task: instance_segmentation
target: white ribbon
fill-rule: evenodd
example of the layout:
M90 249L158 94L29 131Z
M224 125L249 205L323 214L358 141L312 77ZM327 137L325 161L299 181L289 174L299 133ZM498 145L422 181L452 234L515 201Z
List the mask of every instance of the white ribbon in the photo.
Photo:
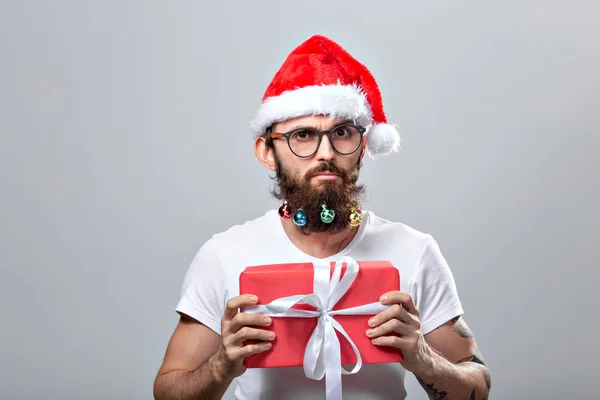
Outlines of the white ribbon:
M362 358L355 344L341 325L331 316L338 315L371 315L379 313L389 307L377 302L341 310L332 310L335 305L345 294L350 287L357 275L360 267L356 261L349 257L344 257L336 262L333 274L330 279L330 262L314 263L314 282L313 293L289 296L276 299L266 305L257 305L244 310L245 312L276 317L318 318L318 323L307 344L304 356L303 366L306 377L315 380L321 380L325 375L326 379L326 400L342 400L342 389L341 374L356 374L362 366ZM358 362L350 372L341 367L341 355L340 344L335 330L339 331L348 341L354 350ZM308 304L316 308L316 311L296 309L291 308L297 304ZM347 267L344 277L340 279L343 263L347 263Z

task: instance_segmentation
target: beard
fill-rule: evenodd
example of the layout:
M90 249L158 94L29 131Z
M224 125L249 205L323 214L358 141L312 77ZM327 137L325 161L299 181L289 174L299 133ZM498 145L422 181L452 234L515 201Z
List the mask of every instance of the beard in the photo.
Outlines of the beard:
M360 199L365 190L364 185L357 184L361 165L359 161L349 172L339 168L332 162L324 162L305 173L303 177L296 177L283 167L275 154L276 175L273 179L277 182L272 192L273 197L279 200L286 200L291 210L292 216L299 208L306 214L307 220L306 225L300 227L305 234L314 233L339 233L349 228L349 218L354 209L359 210ZM339 175L339 179L320 182L318 186L311 184L311 178L324 171L329 171ZM330 223L322 222L320 216L323 204L335 212L335 219Z

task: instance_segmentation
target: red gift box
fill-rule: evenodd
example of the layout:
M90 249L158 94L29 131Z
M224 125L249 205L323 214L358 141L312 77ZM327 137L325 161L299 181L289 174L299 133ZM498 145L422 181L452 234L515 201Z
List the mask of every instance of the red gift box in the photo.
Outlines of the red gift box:
M265 305L277 299L294 295L313 293L314 267L313 263L295 263L247 267L240 275L240 294L256 294L260 305ZM282 316L273 316L271 326L264 328L274 331L276 335L272 348L264 352L246 358L244 364L248 368L258 368L302 366L306 346L317 325L317 318L302 318ZM389 261L363 261L358 263L360 268L356 277L347 291L332 309L333 311L378 302L381 295L387 292L399 290L400 284L399 272ZM374 345L366 334L368 322L372 315L336 315L332 317L340 323L357 347L364 364L398 362L403 360L401 352L394 348ZM336 330L341 352L341 364L356 364L357 360L354 350L346 338ZM312 306L304 304L293 306L297 309L316 310ZM347 268L345 263L342 267L342 278ZM334 270L335 262L331 262L331 276Z

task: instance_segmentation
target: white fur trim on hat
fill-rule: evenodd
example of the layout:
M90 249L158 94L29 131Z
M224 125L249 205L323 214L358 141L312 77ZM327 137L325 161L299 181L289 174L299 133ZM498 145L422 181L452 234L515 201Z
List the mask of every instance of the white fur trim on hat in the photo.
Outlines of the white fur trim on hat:
M367 143L366 147L367 153L370 158L374 159L391 154L400 150L400 136L396 127L389 124L376 124L370 128L366 136Z
M288 120L297 117L311 115L327 115L333 118L348 118L365 127L372 123L371 111L365 94L356 85L347 85L337 84L335 85L317 85L304 87L284 92L280 95L268 98L261 104L250 126L255 137L263 135L268 127L274 123Z
M297 117L312 115L326 115L332 118L346 118L367 128L366 138L367 142L366 150L370 158L375 159L400 150L400 136L395 126L384 123L373 124L371 109L364 92L357 85L343 85L338 83L334 85L315 85L284 92L280 95L268 98L261 104L250 126L255 138L265 134L267 128L275 123L285 121Z

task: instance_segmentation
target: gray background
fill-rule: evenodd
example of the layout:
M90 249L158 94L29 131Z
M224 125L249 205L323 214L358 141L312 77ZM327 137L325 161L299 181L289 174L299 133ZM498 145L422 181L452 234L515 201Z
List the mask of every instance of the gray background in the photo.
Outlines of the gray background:
M268 172L256 161L247 125L268 82L290 50L314 33L328 34L369 66L381 85L388 116L403 132L403 151L389 158L366 163L362 180L370 189L369 209L435 235L453 270L470 324L493 371L493 399L534 399L597 398L599 373L597 276L598 244L600 84L600 5L593 1L461 1L327 2L212 2L106 1L3 1L0 6L0 175L1 182L0 399L151 399L153 379L177 319L174 311L184 273L197 249L211 234L252 218L277 205L270 197ZM408 379L409 399L426 398L412 378Z

